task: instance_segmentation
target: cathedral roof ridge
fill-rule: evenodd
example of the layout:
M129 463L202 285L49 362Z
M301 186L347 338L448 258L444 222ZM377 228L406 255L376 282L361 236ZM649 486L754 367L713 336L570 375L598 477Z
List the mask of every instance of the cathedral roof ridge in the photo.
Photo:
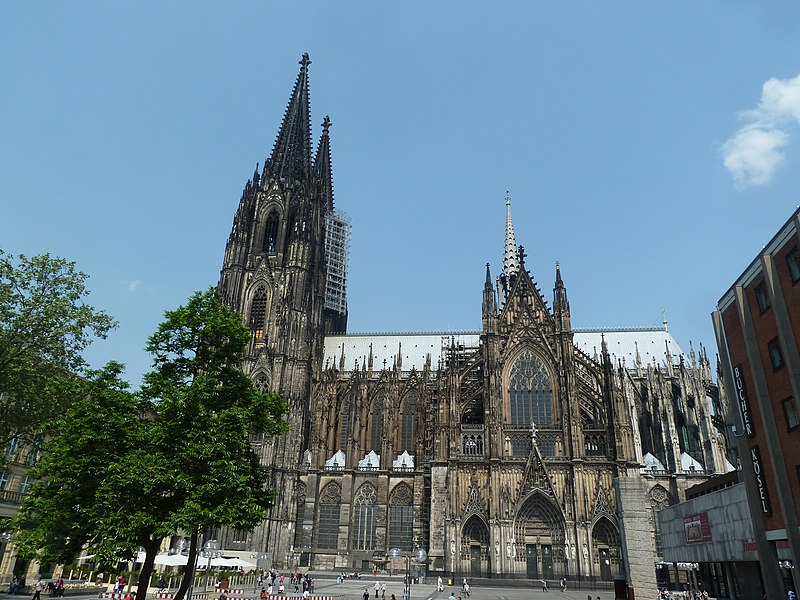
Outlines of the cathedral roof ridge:
M573 327L573 333L604 333L615 332L619 333L630 332L663 332L668 331L662 326L646 326L624 327L617 327L610 326L606 327Z
M481 330L464 329L462 330L446 330L424 331L413 330L407 331L372 331L358 332L334 333L325 337L353 337L376 336L417 336L440 335L477 335L481 333Z

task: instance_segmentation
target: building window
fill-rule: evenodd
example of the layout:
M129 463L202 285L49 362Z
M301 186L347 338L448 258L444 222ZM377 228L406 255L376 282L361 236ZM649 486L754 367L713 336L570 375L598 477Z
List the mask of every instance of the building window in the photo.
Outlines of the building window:
M9 440L6 450L6 460L13 460L16 455L17 451L19 447L19 439L15 436Z
M406 450L413 454L414 448L416 403L416 391L412 390L405 397L401 411L401 445L400 450Z
M265 232L263 246L263 251L266 253L276 253L279 219L278 214L276 210L272 210L266 220Z
M255 292L253 299L250 314L250 328L256 339L260 339L264 337L264 330L266 317L267 299L266 289L262 287Z
M377 493L375 488L370 484L365 484L359 489L354 502L353 547L356 550L373 550L375 546L376 512L376 505Z
M382 424L383 426L383 417L382 413L383 403L383 398L379 396L373 400L372 406L371 421L370 449L375 451L377 453L381 453L381 445L383 437Z
M780 346L778 338L775 338L768 343L768 349L772 366L776 370L782 367L784 363Z
M341 490L338 485L331 483L325 487L320 495L319 508L319 515L317 545L320 549L334 549L338 548L338 539L341 499Z
M342 400L341 409L338 414L339 423L338 434L338 448L343 450L346 448L348 437L349 420L350 410L350 398L349 395Z
M388 547L396 547L402 550L411 551L413 538L412 532L413 528L413 501L411 489L407 485L399 484L390 498L389 507L389 540Z
M4 490L7 488L9 480L8 471L3 471L5 472L0 473L0 490Z
M760 313L764 313L771 305L768 293L767 294L766 286L764 282L762 282L755 287L755 296L759 307Z
M792 283L797 283L800 279L800 251L795 247L787 256L787 263Z
M782 404L788 428L790 430L797 428L800 424L798 417L796 405L794 399L790 397L782 402Z
M22 495L27 494L31 483L31 479L29 475L27 475L20 481L18 490Z
M510 387L509 391L511 424L517 426L530 427L531 423L535 423L537 427L548 426L552 424L552 405L551 401L552 391L548 373L540 359L530 351L524 351L516 361L511 370L509 379Z

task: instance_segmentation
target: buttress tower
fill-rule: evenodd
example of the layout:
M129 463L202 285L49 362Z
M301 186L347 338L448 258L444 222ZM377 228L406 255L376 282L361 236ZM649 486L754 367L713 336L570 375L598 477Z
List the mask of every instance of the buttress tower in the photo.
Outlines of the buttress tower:
M272 471L272 488L281 491L269 519L244 540L224 539L228 547L240 543L243 550L271 550L275 562L291 550L294 536L296 482L304 451L308 448L309 412L312 383L321 368L325 331L346 331L346 270L350 222L334 210L329 130L331 122L326 116L317 150L312 156L308 75L309 57L303 54L299 72L273 148L261 171L257 168L244 188L226 246L218 287L225 302L242 316L252 333L244 367L261 391L282 394L290 407L287 433L260 441L261 463ZM232 531L222 536L237 536Z

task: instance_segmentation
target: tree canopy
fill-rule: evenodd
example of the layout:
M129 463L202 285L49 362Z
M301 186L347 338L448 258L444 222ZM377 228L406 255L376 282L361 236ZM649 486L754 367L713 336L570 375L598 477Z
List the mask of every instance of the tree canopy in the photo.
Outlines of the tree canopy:
M37 432L43 421L64 409L65 398L54 389L53 384L67 374L81 373L86 365L81 353L96 337L103 338L115 325L113 319L103 311L97 310L85 302L89 292L86 286L87 275L75 269L75 263L45 254L32 257L9 255L0 250L0 444L4 447L15 437L28 444L35 443Z
M33 471L36 480L15 522L21 555L61 563L86 544L102 559L129 557L138 546L144 546L148 558L142 568L139 594L145 593L154 558L163 538L178 533L190 535L190 564L197 557L199 533L216 526L250 530L265 518L274 493L251 445L252 436L284 432L287 406L280 397L258 391L241 367L249 335L239 316L222 303L213 289L193 295L184 306L166 313L165 320L149 340L147 348L154 356L153 370L145 375L142 391L133 395L119 378L121 366L114 363L86 378L61 383L61 392L72 398L71 408L48 424L51 435L45 446L43 458ZM183 580L179 600L190 580Z

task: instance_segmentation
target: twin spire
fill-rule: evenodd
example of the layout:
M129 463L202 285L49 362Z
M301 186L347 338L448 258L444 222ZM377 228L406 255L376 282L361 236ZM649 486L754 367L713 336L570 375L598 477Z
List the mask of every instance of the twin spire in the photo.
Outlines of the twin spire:
M520 267L520 260L519 251L516 242L511 213L511 200L509 192L507 190L506 201L506 219L505 238L502 275L509 281L512 275L516 275L519 271Z
M299 63L300 69L270 157L265 165L264 174L267 178L278 180L307 182L312 175L320 195L329 208L333 208L332 172L331 168L329 130L331 123L330 118L326 116L323 125L323 130L316 156L313 162L311 156L312 149L310 115L309 86L308 67L311 63L308 53L304 53Z

